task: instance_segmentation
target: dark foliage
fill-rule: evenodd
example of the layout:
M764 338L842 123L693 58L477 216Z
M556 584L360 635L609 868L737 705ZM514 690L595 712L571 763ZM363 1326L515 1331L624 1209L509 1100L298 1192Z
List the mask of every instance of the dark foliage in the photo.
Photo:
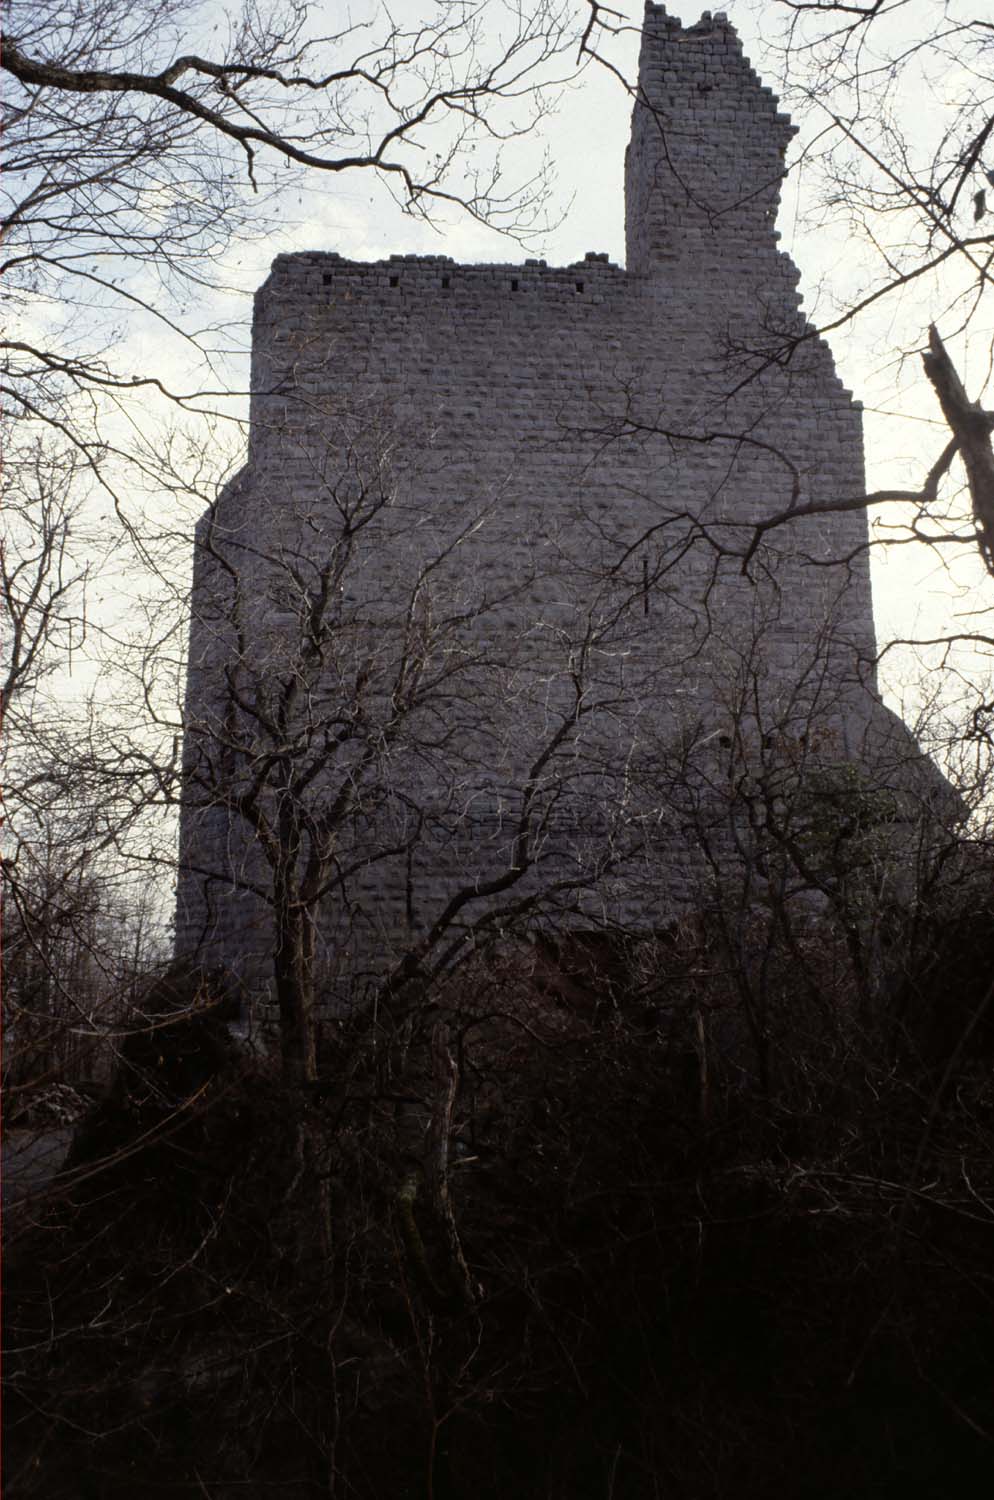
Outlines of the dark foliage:
M212 1496L506 1497L542 1500L661 1497L936 1497L981 1492L994 1460L994 1091L987 1066L966 1047L938 1092L933 1071L876 1056L852 1034L833 1058L795 1056L765 1097L733 1068L716 1068L706 1096L694 1061L697 1032L678 1004L694 973L715 968L669 946L671 973L649 1006L642 987L613 982L611 1003L592 1014L546 980L535 987L510 967L416 1008L390 1033L359 1016L326 1037L319 1084L304 1104L288 1098L275 1069L238 1051L203 991L151 1006L156 1018L128 1042L114 1088L79 1133L63 1187L46 1219L11 1245L7 1275L7 1491L10 1497ZM297 1115L323 1145L318 1176L331 1188L332 1254L325 1258L309 1225ZM463 1294L431 1157L438 1146L471 1291ZM446 1058L458 1083L451 1116L439 1111Z

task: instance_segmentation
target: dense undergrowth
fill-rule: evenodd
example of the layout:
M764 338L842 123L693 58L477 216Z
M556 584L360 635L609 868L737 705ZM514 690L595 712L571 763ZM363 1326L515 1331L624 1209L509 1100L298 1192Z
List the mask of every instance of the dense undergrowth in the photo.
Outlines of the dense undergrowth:
M408 1007L390 1029L361 1015L325 1031L319 1082L304 1098L287 1096L274 1063L233 1044L223 1016L181 981L159 986L124 1050L113 1089L78 1131L68 1167L45 1209L20 1221L8 1247L6 1282L6 1490L14 1498L309 1496L638 1500L650 1497L946 1497L984 1492L994 1463L994 1093L989 1029L991 922L981 913L914 973L888 986L872 1019L857 1012L822 938L817 985L800 983L797 951L765 966L762 1016L769 1066L761 1088L742 1016L743 978L697 937L670 943L649 984L590 970L557 988L507 961ZM330 1208L330 1243L317 1221Z

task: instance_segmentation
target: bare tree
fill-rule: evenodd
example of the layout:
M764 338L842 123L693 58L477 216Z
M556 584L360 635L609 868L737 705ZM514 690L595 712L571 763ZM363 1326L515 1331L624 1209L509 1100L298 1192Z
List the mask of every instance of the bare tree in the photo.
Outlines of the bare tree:
M620 744L634 699L618 671L627 649L645 631L639 582L633 592L609 575L574 619L533 620L518 609L538 580L534 567L493 587L465 564L464 552L487 519L474 511L455 531L424 541L422 519L399 498L389 456L396 437L376 424L324 452L319 495L278 511L281 541L257 539L235 484L200 525L194 602L181 847L180 944L206 961L243 950L249 987L275 985L286 1079L298 1086L314 1081L319 1003L405 1015L414 996L421 1004L461 963L538 919L550 925L596 911L605 877L631 859L645 841L644 816L626 795L626 756Z
M935 699L921 710L911 735L871 715L855 715L851 686L840 677L830 629L807 644L790 691L771 691L766 666L770 644L760 617L752 632L723 642L710 673L711 712L686 722L682 736L661 740L645 761L645 775L659 804L684 837L688 873L686 906L696 938L715 956L709 1013L700 1018L695 1050L703 1049L712 1073L736 1069L755 1078L764 1094L801 1080L810 1068L842 1066L845 1054L879 1057L893 1044L896 994L928 952L928 915L967 896L989 835L990 747L976 746L971 757L950 757L949 735L959 744L962 728ZM637 960L651 985L653 965L666 964L666 950L648 944ZM686 1023L694 991L677 992L669 1024ZM949 765L952 783L937 771L927 752Z
M3 899L4 1067L13 1102L25 1102L41 1084L110 1072L116 1056L115 1029L120 1032L140 974L163 961L166 914L161 892L135 878L131 830L143 820L146 851L156 837L147 819L151 790L161 785L157 759L138 749L142 737L119 734L122 719L130 731L135 720L134 706L107 701L105 656L115 630L107 616L90 626L88 584L113 567L116 538L98 526L89 506L86 467L76 447L28 424L24 433L12 434L5 454L7 487L0 539L0 607L5 625L0 654L4 804Z
M303 3L247 5L219 22L213 8L177 0L102 0L96 7L59 0L5 0L2 65L7 86L2 275L10 315L2 344L5 418L25 435L5 445L10 489L4 551L7 786L8 818L18 839L81 837L80 807L89 799L89 848L77 842L65 868L87 865L100 850L121 850L147 809L173 800L177 750L174 688L181 652L175 641L187 579L186 511L208 504L241 431L218 440L216 416L236 416L216 327L203 304L226 288L225 255L238 241L268 234L293 173L334 181L361 172L378 178L406 211L420 217L455 208L512 235L526 236L544 224L548 182L544 170L509 178L501 152L542 118L570 36L569 10L545 2L478 9L455 0L409 20L374 11L328 32L322 7ZM126 577L131 616L109 597ZM81 667L85 690L65 676Z
M820 282L817 312L803 328L781 317L756 332L729 387L761 379L765 371L794 368L814 341L850 326L864 334L897 382L907 362L925 370L950 433L909 477L903 472L868 492L857 489L814 500L799 493L796 455L781 447L778 458L791 493L788 505L769 504L737 550L748 573L760 542L778 528L811 517L869 512L878 524L863 546L927 543L944 560L977 552L988 571L992 459L990 437L994 419L983 396L992 363L988 319L994 195L994 82L991 23L969 0L850 4L832 0L755 0L754 10L763 50L761 69L776 78L782 102L800 129L800 147L783 176L802 179L796 206L812 247L826 233L840 244L836 265ZM580 48L616 74L610 48L627 23L622 14L594 5ZM741 444L750 435L716 427L711 430L673 430L672 441ZM949 632L975 652L989 651L991 637L981 629ZM673 125L664 108L656 111L655 129L664 143ZM928 407L918 403L914 416L929 421ZM964 381L956 371L968 360L971 375ZM655 106L627 84L644 108Z
M987 292L992 232L987 202L992 171L992 37L989 17L969 0L942 0L941 4L834 3L830 0L775 0L764 8L770 53L779 60L786 105L813 122L803 165L812 199L811 212L827 223L843 217L868 280L854 297L842 291L835 316L824 323L825 332L914 284L915 299L904 303L901 320L910 347L922 343L927 324L939 314L951 330L968 321Z
M725 717L687 725L685 740L647 745L632 774L672 816L673 847L644 862L646 888L660 885L676 842L695 851L698 881L682 915L657 932L561 932L470 953L406 1010L399 1040L389 1015L352 1014L331 1030L318 1083L306 1089L310 1157L286 1149L297 1128L284 1085L260 1058L245 1078L229 1054L219 1067L203 1032L186 1040L160 1027L128 1052L109 1164L80 1156L67 1184L76 1204L15 1262L8 1304L12 1473L22 1494L72 1494L80 1473L157 1475L205 1486L293 1484L314 1494L412 1489L502 1495L510 1472L536 1497L571 1493L579 1467L624 1471L631 1494L652 1496L674 1472L702 1493L714 1486L713 1445L701 1452L700 1422L713 1394L721 1431L742 1462L792 1387L796 1451L836 1433L824 1394L862 1409L846 1378L867 1352L914 1351L915 1380L899 1371L897 1411L913 1389L931 1404L936 1381L954 1397L943 1453L988 1455L983 1382L948 1369L947 1350L984 1352L989 1322L978 1328L989 1286L989 1067L963 1067L922 1137L927 1072L885 1033L899 1029L881 991L865 1013L860 967L931 959L926 934L884 933L897 800L928 814L900 774L858 778L840 736L832 655L812 647L792 702L771 701L762 684L763 640L728 642L724 673L708 684ZM215 534L250 599L249 576L289 587L305 561L269 553L258 563ZM284 743L247 714L226 740L246 774ZM728 1312L741 1301L766 1308L779 1342L757 1356ZM223 778L206 742L193 792L234 809L238 776ZM660 1385L669 1379L683 1447L657 1444ZM284 685L232 662L232 682L285 703ZM893 1465L891 1433L840 1464L856 1480L870 1453ZM326 804L317 779L297 788L304 825ZM425 725L412 704L393 747L414 747ZM450 641L439 609L433 654L419 654L427 677ZM597 1385L606 1370L624 1392L620 1412ZM309 713L284 767L300 772ZM382 698L373 690L357 705L371 729ZM916 878L930 879L935 842L924 843ZM301 642L284 621L284 651L299 664ZM853 1324L844 1314L858 1294L871 1311ZM657 1287L665 1271L669 1298L661 1333ZM768 1493L767 1466L751 1471L754 1494ZM258 797L275 808L285 770ZM404 1442L383 1443L384 1411ZM812 1382L812 1347L831 1350ZM689 1350L673 1370L673 1329ZM959 1293L938 1332L934 1309Z
M178 336L186 364L214 361L199 311L206 289L223 284L223 255L234 240L267 232L275 193L286 188L286 168L335 176L363 171L378 174L411 213L427 216L447 204L513 233L541 223L545 179L508 184L500 166L500 145L530 130L545 108L542 90L568 40L567 16L544 0L531 9L508 6L498 27L486 12L454 0L405 25L378 14L325 35L321 11L309 4L250 6L214 25L210 10L173 0L107 0L85 8L60 0L6 0L2 66L8 79L3 278L20 323L4 340L7 411L50 422L70 440L113 495L123 481L106 458L134 456L126 429L114 414L171 395L184 407L209 405L219 395L217 375L174 383L140 355L113 353L122 326L145 320L151 338Z
M838 507L885 507L879 541L926 541L943 556L977 548L989 572L991 503L991 417L982 404L990 369L989 321L983 314L989 297L994 195L994 54L990 21L970 0L944 0L941 5L842 4L827 0L777 0L761 8L770 58L777 68L785 103L804 124L798 170L803 176L802 208L812 229L845 229L849 249L836 284L820 288L831 304L808 336L827 334L846 325L870 326L878 313L892 307L885 337L888 366L896 377L907 358L920 355L951 435L941 451L923 462L921 482L883 487L865 496L838 496ZM977 399L970 399L954 364L967 358ZM783 516L770 516L768 525L782 524Z
M184 801L188 929L207 951L241 922L254 932L279 1000L284 1080L212 1065L202 1031L189 1044L195 1067L173 1067L158 1024L129 1057L114 1151L70 1179L79 1211L29 1244L12 1301L16 1477L23 1493L65 1494L145 1473L199 1494L244 1484L314 1493L543 1493L767 1492L787 1434L796 1473L832 1461L839 1491L865 1483L867 1451L818 1424L827 1405L856 1423L860 1371L878 1338L903 1411L912 1366L927 1397L915 1409L970 1433L988 1467L989 1083L938 1091L923 1134L921 1077L869 1043L889 1019L882 986L894 843L914 854L916 893L934 882L944 846L915 833L951 811L900 764L871 779L851 735L850 681L828 630L798 665L793 691L770 692L763 673L763 609L774 613L799 575L777 567L765 515L702 524L678 491L649 534L600 529L614 553L543 555L497 591L459 558L484 510L413 544L415 518L395 486L382 430L318 450L307 502L261 487L267 526L239 506L238 481L199 527L183 791L168 751L179 728L154 686L173 656L172 631L154 620L128 661L163 741L47 736L46 788L73 787L112 847L138 809ZM663 736L630 713L660 682L633 671L666 637L665 582L691 555L701 589L672 662L703 689ZM10 586L43 647L68 617L55 529ZM626 932L610 883L617 871L644 916L679 858L689 878L686 913L661 933ZM59 62L74 83L110 74L108 94L166 108L168 60L129 59L135 90L91 57ZM271 82L253 53L225 80L193 64L206 105L249 130L238 97ZM344 1019L318 1076L318 1008L348 966L360 969L369 1006ZM757 602L753 634L713 631L706 606L730 577ZM753 457L755 430L654 432L660 446L704 443ZM792 497L792 454L765 449L762 472ZM517 596L550 585L525 628L512 626ZM44 400L57 406L77 369L64 358ZM112 485L105 448L76 444ZM879 1472L892 1475L897 1449L888 1423ZM962 1451L946 1434L928 1479ZM271 143L220 131L235 151ZM43 658L20 649L26 684ZM913 1279L929 1288L919 1303L903 1293ZM833 1351L813 1373L811 1348Z

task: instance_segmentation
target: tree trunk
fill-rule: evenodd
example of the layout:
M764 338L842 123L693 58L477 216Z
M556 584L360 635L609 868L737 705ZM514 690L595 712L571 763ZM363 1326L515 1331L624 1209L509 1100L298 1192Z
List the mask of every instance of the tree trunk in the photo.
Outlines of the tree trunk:
M282 1066L284 1082L292 1089L304 1087L316 1081L317 1073L314 963L315 957L315 938L314 925L309 914L301 909L289 892L277 891L274 963L277 1002L279 1007Z
M310 915L282 886L276 905L277 923L274 959L277 998L279 1003L282 1071L293 1126L295 1169L286 1196L295 1199L302 1220L298 1248L302 1256L328 1260L332 1245L330 1191L325 1161L327 1142L322 1139L313 1093L317 1076L315 975L315 927Z
M929 331L929 352L923 355L924 369L935 390L945 418L956 440L967 476L981 553L989 572L994 573L994 453L991 442L994 414L983 410L978 403L970 400L934 324Z

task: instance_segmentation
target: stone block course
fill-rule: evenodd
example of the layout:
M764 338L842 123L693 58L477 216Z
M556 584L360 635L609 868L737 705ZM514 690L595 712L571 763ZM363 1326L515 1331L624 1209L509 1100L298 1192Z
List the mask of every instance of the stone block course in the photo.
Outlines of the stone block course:
M741 552L750 522L788 506L794 484L801 503L863 493L860 411L799 312L796 269L778 248L774 220L791 124L751 68L722 12L689 26L648 6L626 172L627 266L593 250L576 264L461 265L444 256L398 256L366 265L327 251L278 256L255 301L249 462L200 526L187 700L189 790L182 823L177 946L264 983L271 929L255 887L269 878L249 830L234 812L209 805L197 762L217 777L221 756L212 740L231 712L232 681L291 671L301 648L275 598L295 567L311 575L341 541L341 510L382 487L384 504L369 517L342 585L342 626L326 696L347 706L366 657L380 670L420 609L426 640L440 641L437 620L465 617L443 640L459 686L418 721L424 744L396 757L395 799L353 822L350 838L371 848L402 842L404 818L422 817L426 834L410 860L381 858L356 877L354 901L330 910L322 937L329 965L375 963L401 934L428 927L457 884L507 868L529 760L568 701L581 659L585 693L604 706L577 739L572 773L561 756L560 840L542 877L596 864L592 810L629 805L631 770L703 717L721 727L720 674L761 633L768 703L787 702L815 643L824 640L839 688L835 719L853 754L880 709L872 679L873 626L864 517L857 512L796 523L773 535L748 578L720 546ZM664 894L617 875L574 919L656 924Z

